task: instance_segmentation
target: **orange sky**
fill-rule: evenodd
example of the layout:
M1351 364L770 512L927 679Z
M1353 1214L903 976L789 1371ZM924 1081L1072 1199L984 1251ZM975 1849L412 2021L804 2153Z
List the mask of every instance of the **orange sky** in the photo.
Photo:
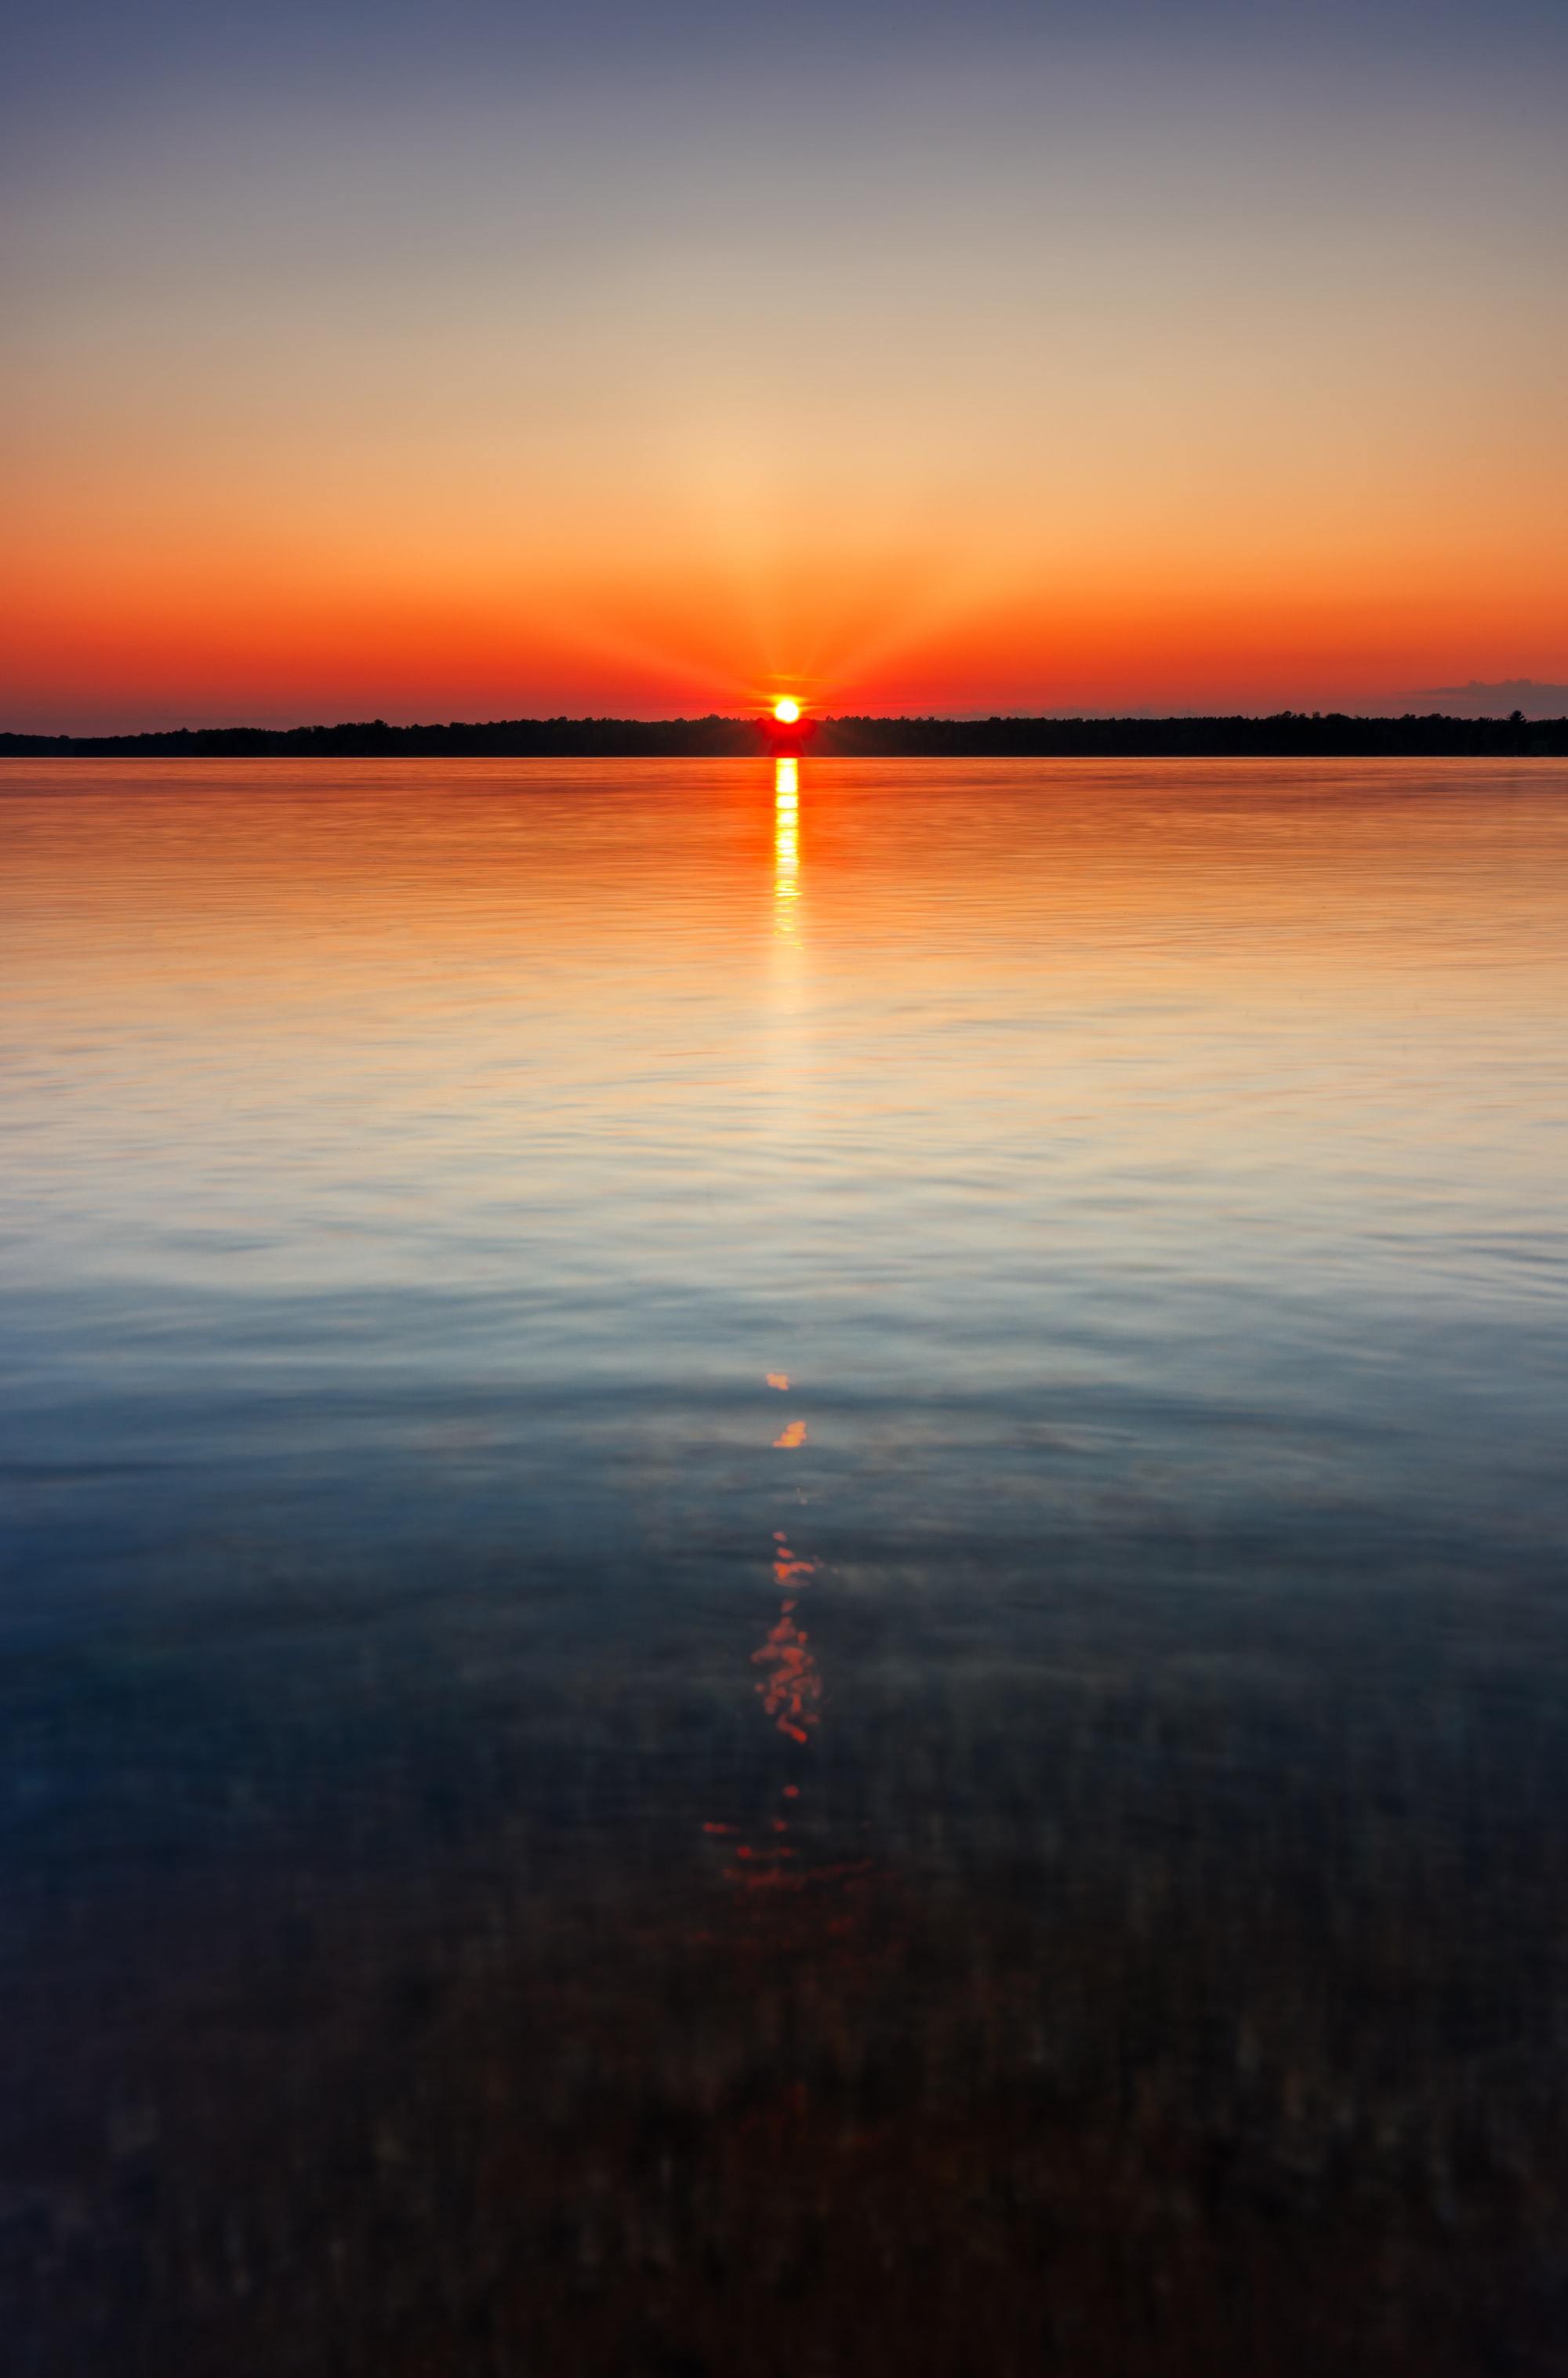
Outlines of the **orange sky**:
M1550 115L1447 80L1355 111L1256 72L1189 84L1081 57L967 85L919 78L799 116L765 105L749 129L677 95L652 105L588 85L569 125L518 90L438 109L383 90L365 108L224 122L166 94L102 138L64 126L25 163L8 311L21 326L5 392L10 563L0 589L0 724L22 727L737 709L785 689L825 709L1369 706L1464 679L1568 676L1568 452L1561 432L1568 330L1560 270L1568 187Z

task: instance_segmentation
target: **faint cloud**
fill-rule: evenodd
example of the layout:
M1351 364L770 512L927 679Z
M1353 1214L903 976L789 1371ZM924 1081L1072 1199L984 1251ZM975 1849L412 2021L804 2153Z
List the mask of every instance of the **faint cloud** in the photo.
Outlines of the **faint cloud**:
M1527 716L1558 716L1568 714L1568 683L1519 679L1491 682L1471 679L1466 684L1420 689L1398 699L1409 702L1433 702L1454 713L1482 715L1504 715L1517 709Z

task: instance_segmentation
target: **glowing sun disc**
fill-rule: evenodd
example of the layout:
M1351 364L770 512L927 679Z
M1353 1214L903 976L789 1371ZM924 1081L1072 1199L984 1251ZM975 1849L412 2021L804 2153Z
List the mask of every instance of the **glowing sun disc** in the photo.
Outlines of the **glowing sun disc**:
M800 715L800 704L792 698L786 696L779 700L773 706L773 715L780 724L788 725L796 723Z

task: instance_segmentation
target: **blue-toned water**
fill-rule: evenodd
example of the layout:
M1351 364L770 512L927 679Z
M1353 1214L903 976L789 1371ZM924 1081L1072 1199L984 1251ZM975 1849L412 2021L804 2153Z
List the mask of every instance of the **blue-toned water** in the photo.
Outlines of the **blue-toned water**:
M0 2283L22 2372L516 2374L1455 2372L1568 2370L1568 775L1559 764L867 763L7 763L0 771L4 1880Z

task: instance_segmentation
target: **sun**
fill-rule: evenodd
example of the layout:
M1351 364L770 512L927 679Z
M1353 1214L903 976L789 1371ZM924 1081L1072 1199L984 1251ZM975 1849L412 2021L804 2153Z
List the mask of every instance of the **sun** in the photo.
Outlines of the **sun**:
M775 703L772 715L782 725L792 725L798 721L800 715L800 704L791 697L785 696Z

